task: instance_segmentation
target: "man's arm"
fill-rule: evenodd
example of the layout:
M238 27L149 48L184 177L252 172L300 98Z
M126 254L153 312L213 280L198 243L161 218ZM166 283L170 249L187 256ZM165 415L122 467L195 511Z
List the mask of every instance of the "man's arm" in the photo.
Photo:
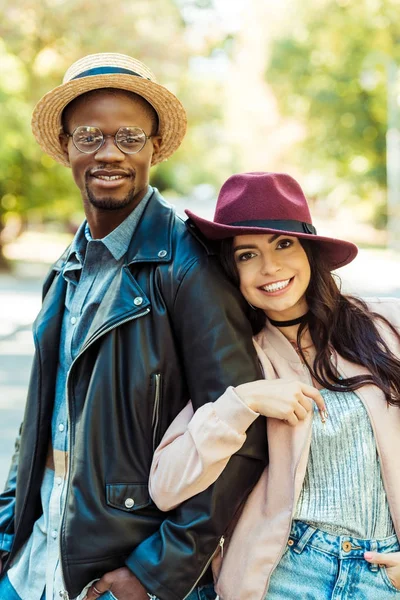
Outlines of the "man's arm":
M246 441L237 454L233 455L218 480L205 491L186 501L169 514L157 532L138 546L126 561L127 566L139 579L147 590L162 600L182 600L190 591L207 567L213 555L218 549L220 540L238 510L261 475L267 460L265 420L260 417L248 428ZM250 326L243 313L243 306L237 290L226 281L214 257L205 257L194 262L182 278L175 300L172 312L174 327L182 352L184 371L194 409L210 401L215 401L229 385L234 385L262 378L253 346Z

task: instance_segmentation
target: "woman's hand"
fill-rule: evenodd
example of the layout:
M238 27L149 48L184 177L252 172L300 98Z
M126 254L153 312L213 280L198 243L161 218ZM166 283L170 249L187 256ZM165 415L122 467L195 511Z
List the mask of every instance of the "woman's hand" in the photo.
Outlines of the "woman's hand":
M326 409L325 403L321 395L317 389L311 386L298 381L291 381L280 379L275 380L260 380L240 385L235 388L238 395L247 405L251 409L256 412L265 416L287 421L290 425L294 426L301 420L305 419L307 415L313 408L313 401L317 404L320 414L322 422L325 422L328 415Z
M400 552L388 553L369 552L365 552L364 557L369 563L381 565L386 567L386 571L388 576L394 587L400 590Z

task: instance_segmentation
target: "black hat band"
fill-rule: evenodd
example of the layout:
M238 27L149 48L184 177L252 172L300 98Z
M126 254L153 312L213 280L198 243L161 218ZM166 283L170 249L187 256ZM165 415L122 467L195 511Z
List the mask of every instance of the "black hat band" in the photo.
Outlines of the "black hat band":
M125 68L109 66L101 66L99 67L95 67L91 69L85 71L77 75L71 79L71 81L76 79L90 76L110 74L127 74L140 77L146 79L150 80L149 78L145 78L140 74Z
M288 231L298 233L303 233L317 235L316 228L312 224L293 220L250 220L246 221L240 221L227 224L230 226L245 227L256 227Z

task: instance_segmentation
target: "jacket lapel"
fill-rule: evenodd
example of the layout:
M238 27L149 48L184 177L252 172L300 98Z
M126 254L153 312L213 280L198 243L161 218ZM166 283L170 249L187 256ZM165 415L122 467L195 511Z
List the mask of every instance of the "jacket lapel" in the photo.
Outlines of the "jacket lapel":
M101 335L106 331L113 328L123 321L132 319L142 314L146 314L150 309L150 302L146 295L132 275L126 264L116 275L110 285L98 309L80 351L84 351L86 347L95 338Z
M161 195L155 190L143 214L139 224L133 236L126 255L126 264L116 275L103 298L90 328L82 346L81 352L96 338L125 320L129 320L145 314L150 311L150 301L133 276L129 267L134 264L142 262L167 263L171 260L172 254L171 236L174 212L171 206L165 202Z
M299 495L306 470L310 443L311 439L312 413L310 412L304 421L299 422L296 427L292 427L282 420L267 417L267 434L269 449L268 485L270 489L276 491L270 496L271 501L268 505L268 513L273 514L281 509L282 498L290 499L293 509ZM294 379L293 365L299 373L298 379L306 382L305 372L297 354L290 344L278 330L267 326L267 329L254 343L265 377L269 380L280 378ZM268 356L261 348L260 343L264 348L268 345ZM286 357L282 362L282 355Z
M41 309L33 325L33 330L35 342L39 344L42 357L45 362L48 355L54 360L54 351L58 352L60 334L64 308L66 289L67 285L60 273L56 273L45 295Z
M359 388L356 392L363 402L368 413L373 430L381 465L382 476L396 533L400 538L400 462L398 458L400 454L400 409L387 404L383 392L373 385L365 385ZM338 357L338 370L346 378L369 373L365 368Z

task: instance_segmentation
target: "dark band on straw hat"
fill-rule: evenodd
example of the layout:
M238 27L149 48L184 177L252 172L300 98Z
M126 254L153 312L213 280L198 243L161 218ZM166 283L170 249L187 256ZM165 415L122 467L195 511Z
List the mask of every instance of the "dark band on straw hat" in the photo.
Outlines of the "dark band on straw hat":
M71 78L71 81L85 77L98 75L111 74L126 74L139 77L151 81L150 78L145 78L140 74L125 68L116 67L108 66L101 66L103 67L98 67L87 70Z
M286 231L290 231L294 233L304 233L317 235L317 230L312 224L293 220L247 220L243 221L228 223L229 226L248 227L256 227Z

